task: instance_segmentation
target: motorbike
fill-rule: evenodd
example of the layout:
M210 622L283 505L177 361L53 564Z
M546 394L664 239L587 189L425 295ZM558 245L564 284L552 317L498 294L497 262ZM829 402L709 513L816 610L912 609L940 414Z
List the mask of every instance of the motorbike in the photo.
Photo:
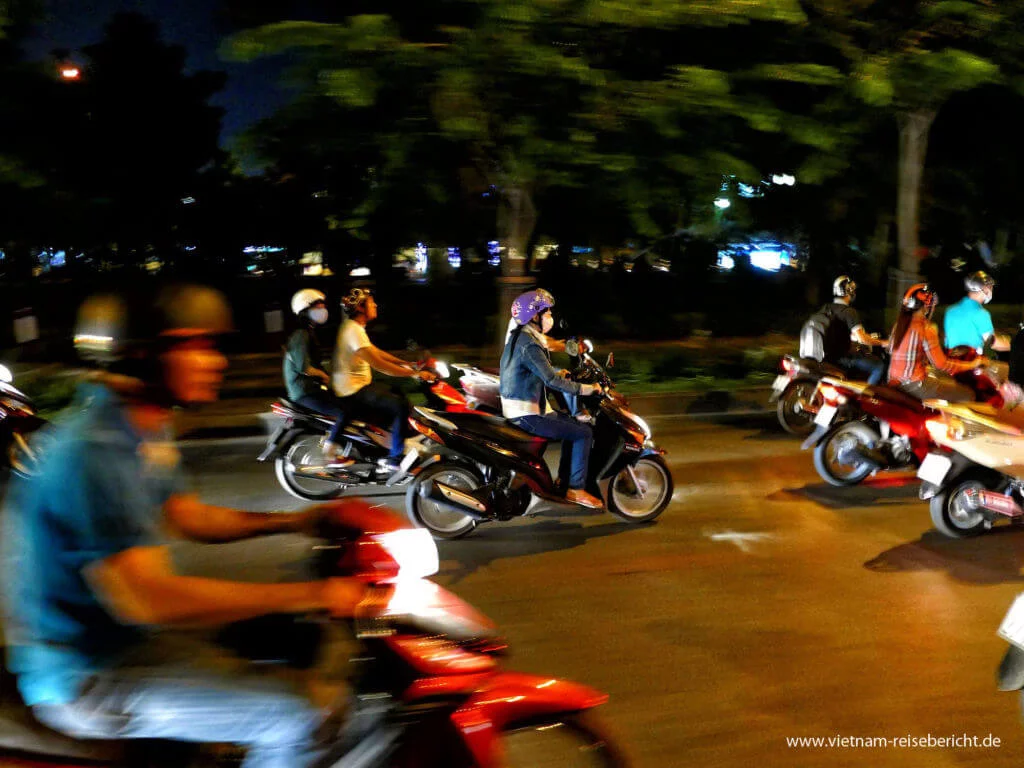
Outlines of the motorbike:
M835 366L817 361L811 358L803 358L787 354L781 358L779 366L779 375L775 377L769 402L776 402L776 413L779 423L786 432L793 435L804 437L814 430L814 418L821 405L817 389L819 381L826 375L834 379L842 379L846 377L845 371Z
M343 455L354 463L331 462L323 455L322 442L334 423L334 419L282 398L272 404L271 410L283 420L270 436L257 461L264 462L273 458L278 481L286 492L303 500L320 501L403 486L431 460L423 451L420 440L407 441L406 452L397 472L381 467L377 461L388 456L390 448L390 432L358 419L348 420L343 435ZM447 412L474 412L478 404L446 380L452 378L448 366L427 353L417 364L417 368L434 372L437 379L431 383L421 382L420 386L430 407Z
M13 375L8 367L0 365L0 444L2 448L4 461L14 474L25 477L35 473L44 441L41 437L40 430L47 424L46 420L37 415L35 406L30 397L13 385Z
M436 461L418 473L406 489L406 510L411 520L441 538L457 538L471 533L481 523L503 521L566 505L565 488L555 481L543 457L549 441L523 431L507 420L478 412L457 413L415 408L409 420L415 430L426 438L425 452L438 456ZM594 442L589 461L587 488L600 494L604 483L607 507L614 515L633 523L647 522L659 517L673 496L673 480L662 450L653 442L650 428L644 420L629 410L628 400L616 392L607 371L591 357L592 343L569 339L565 348L571 359L570 378L584 384L600 383L607 394L560 400L559 405L579 418L593 422Z
M931 519L936 530L951 538L963 538L982 534L1001 521L1024 523L1024 421L1014 413L998 412L975 405L951 404L940 401L926 401L936 415L925 423L936 448L925 457L917 473L922 482L919 497L928 501Z
M409 526L400 516L356 499L333 503L327 524L332 533L316 554L322 576L353 576L370 585L379 596L345 623L358 644L349 677L352 705L318 765L322 768L492 768L543 764L625 768L629 763L592 711L608 699L606 694L574 682L501 669L500 659L508 647L488 618L428 578L439 570L437 546L426 531ZM4 764L26 768L58 763L66 768L177 765L237 765L237 756L170 742L80 742L40 726L20 702L7 700L0 712L0 748ZM288 633L260 633L249 623L243 650L255 661L269 662L283 658L273 639Z
M832 486L855 486L877 471L918 467L933 446L925 422L936 414L935 410L919 400L894 387L869 385L864 382L837 379L825 376L818 385L817 398L822 403L814 420L816 430L803 444L804 449L814 447L814 466L820 477ZM994 367L984 366L957 375L957 381L973 389L978 400L1000 407L1003 403L1000 380ZM949 353L953 358L969 360L978 354L972 349L959 348Z

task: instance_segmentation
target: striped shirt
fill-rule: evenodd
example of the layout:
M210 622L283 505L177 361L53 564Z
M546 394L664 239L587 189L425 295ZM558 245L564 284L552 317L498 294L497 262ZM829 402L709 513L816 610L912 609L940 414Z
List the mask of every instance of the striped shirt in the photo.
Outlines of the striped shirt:
M939 341L937 326L920 315L916 315L911 321L897 349L892 349L888 373L889 385L905 384L923 380L928 376L928 364L951 375L972 369L975 364L947 357Z

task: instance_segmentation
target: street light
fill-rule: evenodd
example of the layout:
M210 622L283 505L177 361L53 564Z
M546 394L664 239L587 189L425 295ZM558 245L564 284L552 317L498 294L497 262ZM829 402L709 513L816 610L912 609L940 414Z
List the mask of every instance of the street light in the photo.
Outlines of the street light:
M73 81L81 79L81 70L78 66L72 65L62 65L59 71L61 77L65 80Z

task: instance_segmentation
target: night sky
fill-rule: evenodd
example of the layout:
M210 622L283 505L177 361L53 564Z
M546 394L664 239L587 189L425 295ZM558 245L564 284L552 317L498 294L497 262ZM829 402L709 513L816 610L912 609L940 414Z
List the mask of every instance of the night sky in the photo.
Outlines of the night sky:
M187 66L190 71L205 69L219 70L228 73L227 86L211 101L225 109L221 139L221 145L227 147L239 131L254 121L270 114L288 99L288 93L278 84L283 67L281 59L267 59L245 64L225 61L218 56L219 35L214 19L215 0L91 0L87 4L77 0L46 0L46 16L24 48L29 59L44 59L55 48L77 49L101 39L105 25L113 14L119 11L139 12L159 23L163 41L183 45L187 52Z

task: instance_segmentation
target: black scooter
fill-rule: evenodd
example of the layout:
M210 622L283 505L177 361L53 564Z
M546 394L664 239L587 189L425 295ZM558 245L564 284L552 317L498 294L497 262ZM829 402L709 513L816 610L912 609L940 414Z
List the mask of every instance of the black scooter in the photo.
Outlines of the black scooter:
M525 432L503 418L477 413L440 412L417 407L409 420L414 428L428 439L423 450L439 455L439 460L422 470L407 489L407 512L411 520L440 538L457 538L472 532L478 524L535 514L541 507L566 505L565 490L552 476L543 457L549 441ZM587 490L600 493L603 484L608 511L633 524L657 519L672 498L674 486L671 473L645 422L628 409L628 400L613 392L613 383L604 368L591 358L592 344L569 339L565 348L572 360L571 379L584 384L600 383L608 394L574 398L575 404L562 399L559 405L593 424L594 442L588 467Z

